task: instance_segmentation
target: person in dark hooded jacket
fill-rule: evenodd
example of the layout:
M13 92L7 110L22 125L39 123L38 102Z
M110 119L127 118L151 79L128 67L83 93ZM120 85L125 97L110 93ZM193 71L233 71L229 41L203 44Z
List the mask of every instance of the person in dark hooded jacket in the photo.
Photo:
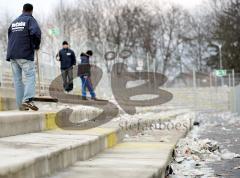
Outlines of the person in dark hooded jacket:
M85 53L82 53L80 56L81 64L78 65L78 75L81 79L82 83L82 98L83 100L87 100L87 94L86 89L87 87L89 91L91 96L91 99L96 100L96 94L95 94L93 86L91 80L91 73L90 58L93 54L93 52L89 50Z

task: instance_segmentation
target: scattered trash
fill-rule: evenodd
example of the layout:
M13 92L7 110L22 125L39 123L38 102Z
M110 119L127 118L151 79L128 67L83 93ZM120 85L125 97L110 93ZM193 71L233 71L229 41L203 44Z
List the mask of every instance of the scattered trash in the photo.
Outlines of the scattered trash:
M195 166L198 167L200 167L202 165L198 163L197 162Z
M226 129L225 127L222 127L222 130L227 131L232 131L230 129Z
M183 157L179 157L174 160L178 163L182 163L183 162L185 158Z
M200 134L204 133L208 129L214 127L219 127L222 132L227 133L232 130L224 126L225 122L218 122L218 120L210 120L209 118L215 114L209 115L200 114L197 119L201 121L207 120L209 122L202 122L201 126L199 121L192 124L200 127L194 127L192 131L188 135L187 137L179 141L175 151L175 157L172 163L173 173L169 178L180 178L193 177L214 178L217 176L222 176L226 177L230 174L220 174L215 173L213 169L209 168L209 164L215 162L226 160L230 160L236 158L240 158L240 155L233 153L226 149L223 149L217 141L209 139L200 139ZM237 120L231 116L233 115L226 113L228 114L223 113L221 117L234 124ZM230 139L223 144L228 145L232 143ZM235 170L239 170L240 166L232 168ZM232 141L238 142L237 138ZM211 133L211 130L208 130L208 133ZM206 118L200 118L204 116ZM218 116L216 113L216 117Z
M205 167L206 163L212 161L221 160L218 143L214 141L207 139L198 139L194 137L190 134L187 138L180 140L177 146L176 151L176 155L174 163L172 165L175 176L171 176L171 178L193 177L200 177L205 175L214 176L214 171Z
M165 137L161 137L163 138L160 138L159 142L168 143L171 141L167 138Z
M233 153L229 152L226 150L224 150L222 155L221 156L222 159L225 160L230 160L234 158L238 158L240 155Z
M189 171L191 172L190 175L191 176L203 176L204 174L202 171L198 170L191 170L193 171ZM184 174L185 176L189 176L189 174Z
M202 149L207 150L210 152L214 152L219 150L219 146L217 142L215 141L210 141L204 142L207 140L199 140L202 141L203 145L202 144Z
M168 165L165 172L165 177L169 177L168 176L173 174L173 170L171 166L169 165Z
M200 122L195 121L193 124L195 126L200 126Z
M238 166L236 167L232 168L235 170L240 169L240 166Z
M223 176L226 177L226 176L229 177L231 175L229 174L228 174L224 173L226 174L222 173L216 173L216 176L223 177Z

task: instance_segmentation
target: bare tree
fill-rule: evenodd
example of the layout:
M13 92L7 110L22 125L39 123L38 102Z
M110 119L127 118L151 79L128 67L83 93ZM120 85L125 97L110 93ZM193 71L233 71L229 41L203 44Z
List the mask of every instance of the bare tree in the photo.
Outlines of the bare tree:
M159 33L159 44L160 59L162 60L162 64L161 73L166 74L167 69L172 66L175 66L176 62L176 60L179 56L179 48L183 42L182 38L180 37L184 36L189 33L189 26L188 22L189 14L185 11L179 7L172 5L167 11L160 14L159 13L159 17L161 22Z
M8 15L10 14L5 14L4 18L1 19L0 24L0 50L2 50L1 53L2 57L1 55L1 59L5 59L6 57L7 45L8 39L7 34L8 36L8 29L12 21L12 18Z

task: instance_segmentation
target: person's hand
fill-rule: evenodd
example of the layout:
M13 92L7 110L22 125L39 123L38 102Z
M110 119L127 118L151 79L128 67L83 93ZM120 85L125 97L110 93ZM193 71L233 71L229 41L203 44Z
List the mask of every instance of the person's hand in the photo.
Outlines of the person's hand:
M59 61L60 61L60 57L59 52L56 56L56 60Z
M40 46L35 46L35 50L38 51L40 48Z

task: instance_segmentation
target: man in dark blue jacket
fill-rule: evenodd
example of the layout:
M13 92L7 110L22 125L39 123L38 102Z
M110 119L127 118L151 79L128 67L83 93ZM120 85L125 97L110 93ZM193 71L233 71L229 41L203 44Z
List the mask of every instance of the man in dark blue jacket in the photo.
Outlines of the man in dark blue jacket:
M38 107L35 106L33 102L33 98L35 95L35 70L34 55L34 51L39 49L41 41L41 31L37 22L32 15L33 11L33 6L30 4L25 4L23 7L23 13L17 19L13 21L8 30L8 42L7 57L7 61L11 61L12 68L14 80L14 84L16 92L16 103L20 110L27 110L31 109L37 111ZM22 72L26 80L23 84L22 76Z
M60 62L61 69L63 81L63 86L65 90L65 91L70 92L73 88L73 66L76 65L76 59L74 51L70 49L67 41L64 41L62 45L63 45L63 47L59 52L57 55L57 58Z

